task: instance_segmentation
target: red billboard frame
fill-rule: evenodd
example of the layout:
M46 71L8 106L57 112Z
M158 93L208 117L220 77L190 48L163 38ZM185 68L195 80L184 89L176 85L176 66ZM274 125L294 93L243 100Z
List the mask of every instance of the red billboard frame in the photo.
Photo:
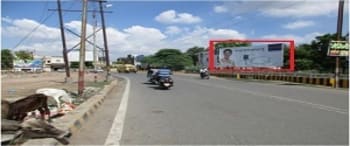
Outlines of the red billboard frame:
M287 69L265 69L263 70L272 71L285 71L294 72L295 68L295 56L294 58L295 52L295 47L294 40L290 40L282 39L281 40L275 39L247 39L241 40L235 39L232 39L228 40L210 40L209 43L209 48L208 52L209 56L209 70L212 71L216 71L217 69L214 65L214 59L215 55L214 50L215 52L214 46L215 48L215 43L223 43L240 42L247 43L258 42L269 43L269 42L273 43L278 42L283 43L281 42L288 43L289 43L289 68ZM249 69L249 71L262 71L262 69L256 68L254 69ZM243 71L248 70L243 68L244 69L236 69L239 71ZM234 67L230 70L234 70L235 69Z

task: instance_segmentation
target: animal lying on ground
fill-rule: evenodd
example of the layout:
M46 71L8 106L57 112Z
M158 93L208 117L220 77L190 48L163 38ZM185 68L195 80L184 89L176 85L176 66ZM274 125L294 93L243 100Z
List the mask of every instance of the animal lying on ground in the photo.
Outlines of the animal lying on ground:
M20 99L9 104L9 107L6 120L7 119L11 120L15 120L22 121L27 115L27 113L35 110L39 110L42 119L45 119L45 114L47 114L50 121L50 111L48 108L47 102L48 96L47 96L43 94L32 94L34 95L30 95L22 99ZM6 111L6 109L2 109L2 111ZM5 102L4 102L5 104L7 103Z
M52 125L48 123L48 122L41 119L31 118L30 118L21 123L22 130L27 137L32 138L54 138L63 144L67 145L69 142L67 138L71 136L71 134L69 131L65 131L58 129Z
M19 123L20 128L21 129L15 133L14 139L13 139L8 143L11 145L19 145L29 139L46 138L54 138L60 142L61 143L65 145L69 144L68 138L72 135L69 131L65 131L57 128L52 125L46 121L41 119L38 119L33 117L29 117L29 118L25 120L20 124Z

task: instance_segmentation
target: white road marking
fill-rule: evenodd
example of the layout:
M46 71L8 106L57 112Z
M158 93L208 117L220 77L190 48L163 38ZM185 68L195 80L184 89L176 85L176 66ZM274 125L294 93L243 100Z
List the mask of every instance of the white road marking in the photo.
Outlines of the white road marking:
M118 146L120 145L120 141L122 137L122 135L124 124L125 116L127 111L127 107L130 90L130 81L128 78L124 77L123 77L126 81L126 85L122 98L121 102L114 120L112 127L106 140L104 144L105 145L111 145Z
M302 104L309 105L312 107L324 110L335 112L342 114L344 114L348 115L347 110L333 107L320 104L317 104L313 103L300 100L293 99L285 97L275 96L270 96L268 97L272 98L285 101L298 103Z
M216 84L216 85L199 82L195 82L195 83L211 87L223 88L225 89L232 90L249 94L257 96L267 97L272 99L276 99L284 101L297 103L309 106L310 107L319 109L329 111L338 113L348 115L348 111L345 109L338 108L330 106L328 106L320 104L313 103L301 100L294 99L290 97L284 97L271 95L263 94L265 93L254 92L247 90L243 89L235 88L219 85ZM183 80L186 81L188 80ZM180 80L182 80L181 78Z

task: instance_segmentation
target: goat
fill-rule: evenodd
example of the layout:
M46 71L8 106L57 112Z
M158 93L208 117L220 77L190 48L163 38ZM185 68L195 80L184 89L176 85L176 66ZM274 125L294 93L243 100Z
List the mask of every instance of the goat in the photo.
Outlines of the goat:
M48 114L49 121L50 119L50 111L47 104L48 96L47 96L43 94L34 94L26 97L13 102L14 103L10 103L9 110L8 114L7 119L13 120L17 120L21 121L26 117L27 113L35 110L39 110L41 115L42 119L45 119L45 114Z

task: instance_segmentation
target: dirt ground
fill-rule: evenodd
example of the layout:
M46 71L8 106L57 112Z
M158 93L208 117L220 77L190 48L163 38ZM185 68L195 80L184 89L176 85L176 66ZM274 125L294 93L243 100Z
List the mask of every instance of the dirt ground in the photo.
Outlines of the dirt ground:
M65 72L45 72L41 73L7 73L1 75L1 99L10 98L24 97L35 93L36 89L43 88L53 88L62 89L64 88L70 91L77 93L78 91L78 72L71 72L71 78L68 83L65 83ZM85 81L85 87L86 87L94 83L94 76L98 77L97 78L97 82L104 82L106 73L85 73L84 77Z

